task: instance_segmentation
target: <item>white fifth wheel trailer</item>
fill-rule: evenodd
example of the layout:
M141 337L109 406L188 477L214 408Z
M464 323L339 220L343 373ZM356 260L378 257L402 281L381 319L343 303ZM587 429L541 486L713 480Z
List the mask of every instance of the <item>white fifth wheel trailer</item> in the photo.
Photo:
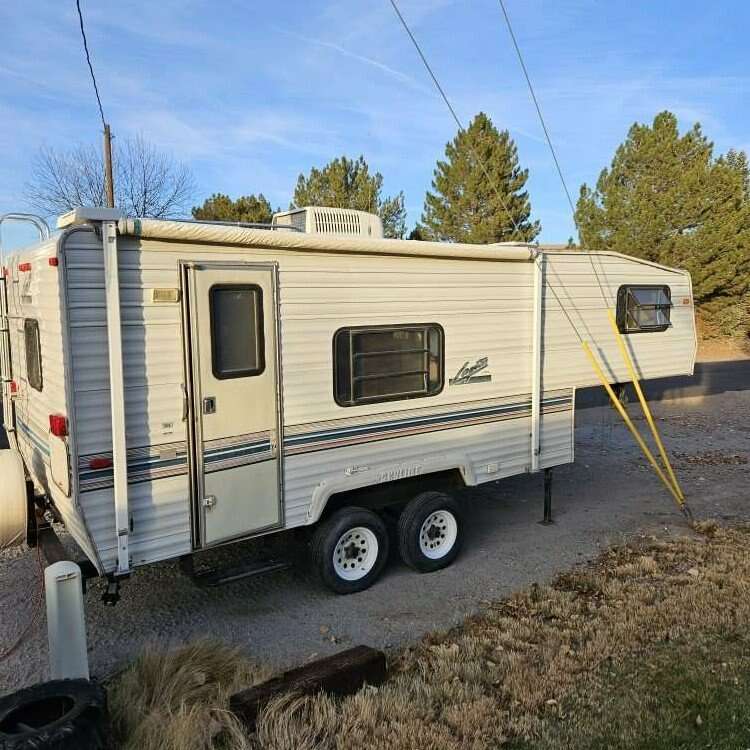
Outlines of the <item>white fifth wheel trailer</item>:
M613 253L545 252L526 244L469 245L383 239L378 217L339 209L309 208L276 216L272 228L125 218L113 210L81 208L61 217L57 235L2 258L2 362L4 421L12 446L0 458L0 542L23 541L37 504L61 520L97 573L116 581L140 566L252 537L312 526L312 556L324 583L342 594L367 588L383 570L389 545L382 510L398 514L397 541L402 558L419 572L450 564L461 545L461 511L449 492L456 484L474 485L573 461L574 389L599 383L578 338L588 342L612 383L629 380L606 315L612 308L642 379L691 373L697 348L689 273Z

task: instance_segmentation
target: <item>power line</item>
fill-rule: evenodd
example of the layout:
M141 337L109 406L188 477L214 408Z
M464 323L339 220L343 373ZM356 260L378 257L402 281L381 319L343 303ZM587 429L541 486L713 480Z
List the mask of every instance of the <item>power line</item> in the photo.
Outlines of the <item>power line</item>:
M107 127L104 114L96 79L91 60L86 37L83 18L80 4L80 0L76 0L76 4L85 54L86 59L89 69L102 122L103 127Z
M466 132L461 122L425 56L420 46L394 0L390 0L392 7L411 40L432 80L458 127L460 132ZM519 235L519 239L524 239L519 224L515 220L497 186L489 174L484 164L475 151L471 142L467 139L468 146L474 159L481 169L485 177L495 192L515 231Z
M549 148L575 221L575 208L569 191L554 147L544 118L519 46L512 27L510 19L503 0L498 0L504 16L507 27L534 104Z
M571 210L574 225L578 228L575 213L575 208L555 149L538 100L519 45L516 38L509 15L506 8L504 0L498 0L510 36L532 99L559 177ZM588 252L591 266L601 293L602 297L607 305L607 297L601 280L592 256Z

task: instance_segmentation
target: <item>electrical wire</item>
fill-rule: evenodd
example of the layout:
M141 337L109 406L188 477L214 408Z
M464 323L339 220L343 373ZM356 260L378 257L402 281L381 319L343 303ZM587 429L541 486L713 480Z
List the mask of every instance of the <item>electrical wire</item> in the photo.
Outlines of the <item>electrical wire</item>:
M411 40L432 80L450 112L460 131L465 132L464 128L449 100L443 88L439 82L420 46L394 0L389 1ZM482 161L469 142L469 149L482 170L486 178L495 191L516 232L520 233L519 228L503 199L496 185L489 175ZM550 283L548 286L579 342L583 342L583 338L557 293Z
M456 123L460 132L465 133L465 129L431 67L419 44L394 0L389 1L412 42L434 84ZM519 239L523 241L523 235L518 223L514 218L507 204L494 181L490 176L484 164L475 151L471 142L467 140L468 147L474 159L481 169L488 183L494 191L510 221Z
M76 5L85 54L86 59L92 80L99 111L101 118L103 127L106 127L106 123L98 87L88 48L87 39L84 27L84 22L80 4L80 0L76 0Z
M544 118L519 46L511 24L511 22L505 6L504 0L498 0L500 6L514 47L532 99L534 104L549 148L570 207L573 214L575 214L575 208L569 191L554 147Z
M504 0L498 0L505 22L534 105L548 146L551 154L566 197L570 207L574 224L578 230L575 212L575 208L555 149L537 97L522 53L515 34L512 25ZM609 304L601 279L595 265L592 254L588 253L590 263L605 305Z

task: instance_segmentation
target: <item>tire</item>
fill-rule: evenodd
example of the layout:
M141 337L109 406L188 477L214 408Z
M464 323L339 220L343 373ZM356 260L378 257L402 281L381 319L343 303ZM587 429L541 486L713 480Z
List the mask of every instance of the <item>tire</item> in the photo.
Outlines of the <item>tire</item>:
M337 594L355 593L369 588L381 574L387 562L389 545L387 529L381 518L371 510L354 507L340 509L317 528L312 539L311 549L313 564L323 584Z
M398 542L400 555L404 563L421 573L426 573L442 569L451 564L459 553L462 540L462 522L460 508L455 499L443 493L431 491L420 494L408 503L402 512L398 522Z
M71 680L57 680L39 684L19 691L0 699L0 750L98 750L106 747L106 693L100 685L81 679Z

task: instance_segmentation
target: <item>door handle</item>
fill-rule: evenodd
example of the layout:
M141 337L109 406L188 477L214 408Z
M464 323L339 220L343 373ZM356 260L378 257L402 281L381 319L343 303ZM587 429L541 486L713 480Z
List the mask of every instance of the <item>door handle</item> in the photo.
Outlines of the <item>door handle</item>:
M214 414L216 411L216 397L204 397L202 401L203 409L203 414Z

